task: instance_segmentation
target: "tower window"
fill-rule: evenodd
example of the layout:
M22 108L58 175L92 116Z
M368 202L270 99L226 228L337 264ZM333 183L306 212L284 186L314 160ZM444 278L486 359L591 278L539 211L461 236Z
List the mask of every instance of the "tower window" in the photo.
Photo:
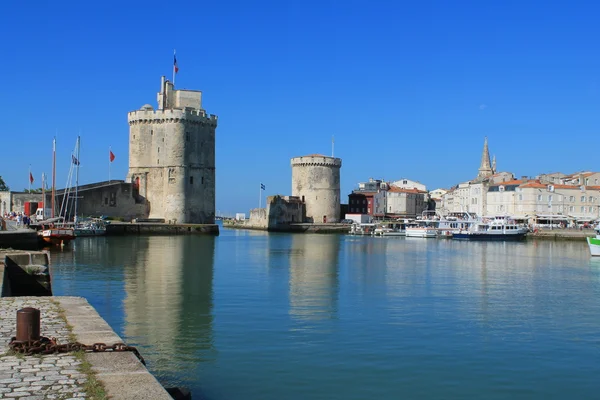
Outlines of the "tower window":
M159 146L157 150L159 150L156 152L160 153L160 147Z
M201 184L204 184L204 177L202 177L201 180Z
M193 184L193 176L190 176L190 184Z
M160 160L158 158L157 160L157 164L160 164Z
M189 143L190 135L189 133L190 132L186 133L186 141L188 141Z
M135 139L135 133L133 136L133 139Z
M165 140L163 137L162 140L163 144Z
M151 137L153 134L153 130L151 130Z

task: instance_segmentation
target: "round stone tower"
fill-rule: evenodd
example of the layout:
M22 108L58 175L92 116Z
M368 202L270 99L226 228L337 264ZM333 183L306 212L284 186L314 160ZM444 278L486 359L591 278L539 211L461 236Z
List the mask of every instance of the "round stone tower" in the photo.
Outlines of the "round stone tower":
M173 84L162 77L161 90L158 94L158 109L154 111L151 105L144 105L140 110L129 112L128 119L130 128L129 147L129 169L127 181L133 183L135 199L146 202L149 206L149 218L159 218L179 223L197 223L201 224L214 223L215 209L215 134L217 123L217 117L206 113L201 106L201 92L189 90L173 90Z
M306 156L291 158L292 174L292 195L299 197L304 201L306 209L306 218L308 222L320 223L327 222L339 222L340 218L340 170L342 163L341 159L322 155L315 154Z

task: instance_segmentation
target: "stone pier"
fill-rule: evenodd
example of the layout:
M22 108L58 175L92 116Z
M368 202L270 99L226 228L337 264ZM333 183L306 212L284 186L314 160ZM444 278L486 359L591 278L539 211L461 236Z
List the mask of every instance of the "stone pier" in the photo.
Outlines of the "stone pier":
M168 400L172 398L132 352L72 353L24 356L11 354L8 347L9 340L16 334L16 311L25 307L34 307L41 311L41 335L50 338L54 337L62 344L75 341L85 344L103 343L110 345L123 341L119 337L84 298L76 297L1 297L0 302L0 398L9 398L33 400L54 399L131 399Z

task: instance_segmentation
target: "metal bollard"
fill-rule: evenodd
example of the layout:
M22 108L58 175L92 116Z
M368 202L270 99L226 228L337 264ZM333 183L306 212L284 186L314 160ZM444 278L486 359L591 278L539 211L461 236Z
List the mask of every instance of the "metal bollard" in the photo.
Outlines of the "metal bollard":
M35 308L28 307L18 310L17 313L16 340L21 341L40 340L40 311Z

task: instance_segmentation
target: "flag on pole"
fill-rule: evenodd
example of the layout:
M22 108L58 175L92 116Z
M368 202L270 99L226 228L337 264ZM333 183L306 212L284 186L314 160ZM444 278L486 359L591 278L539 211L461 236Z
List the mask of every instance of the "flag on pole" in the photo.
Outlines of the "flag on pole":
M76 165L80 165L80 163L78 159L72 154L72 163Z
M178 73L179 68L178 67L177 61L175 53L174 54L174 72L177 73Z
M109 158L110 162L113 162L115 158L115 157L114 153L110 150L109 151Z
M33 175L32 174L30 170L29 175L29 181L31 185L34 181Z
M261 186L261 190L266 190L266 186L265 185L261 183L260 186Z

